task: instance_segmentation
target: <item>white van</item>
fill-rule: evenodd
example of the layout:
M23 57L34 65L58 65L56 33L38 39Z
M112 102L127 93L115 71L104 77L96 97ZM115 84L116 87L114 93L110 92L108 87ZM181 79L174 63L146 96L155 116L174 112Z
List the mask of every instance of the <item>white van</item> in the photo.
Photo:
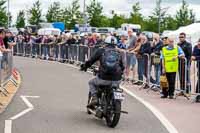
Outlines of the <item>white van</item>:
M137 33L141 32L141 25L137 24L129 24L125 23L121 25L121 29L124 31L129 31L127 30L132 29L134 33L135 31Z

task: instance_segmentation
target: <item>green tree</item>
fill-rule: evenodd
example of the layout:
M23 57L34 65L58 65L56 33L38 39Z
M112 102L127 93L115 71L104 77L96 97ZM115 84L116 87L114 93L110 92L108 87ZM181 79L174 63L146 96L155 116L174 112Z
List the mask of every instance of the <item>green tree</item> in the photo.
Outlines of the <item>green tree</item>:
M38 0L33 4L32 8L28 10L28 13L30 17L29 16L28 22L32 25L37 25L41 22L42 22L41 16L42 18L42 13L41 4L39 0Z
M6 27L8 24L8 19L6 11L6 6L5 5L6 1L4 0L0 0L0 27Z
M64 16L63 16L65 23L68 29L69 28L73 28L75 24L80 22L81 20L80 5L78 4L79 2L79 0L73 0L71 6L66 7L63 12Z
M189 8L189 6L185 0L183 0L182 3L181 8L177 11L176 15L177 25L178 27L188 25L195 22L195 15L192 9L191 11Z
M143 25L142 29L145 31L149 31L158 32L158 28L156 27L158 27L157 18L156 18L152 16L147 17L149 18L144 19Z
M126 18L122 15L120 15L114 14L112 18L111 20L110 18L111 23L110 21L110 26L116 28L120 28L122 24L126 22Z
M17 28L24 28L25 26L25 13L22 9L21 12L20 10L17 16L16 25Z
M62 16L62 11L60 5L60 3L58 2L54 2L53 5L52 3L48 9L48 11L46 15L47 22L51 22L49 23L53 22L60 21L60 20Z
M166 30L176 30L178 28L177 25L176 20L173 16L169 15L168 14L165 18L164 25L163 29Z
M141 9L140 4L138 1L137 3L135 3L132 7L132 11L130 15L129 22L130 23L138 24L143 25L143 18L144 18L140 12Z
M97 2L97 0L91 0L91 2L87 7L87 12L89 16L89 21L91 26L96 27L100 27L102 24L102 14L103 8L100 2Z
M101 21L101 27L109 27L111 24L111 20L106 16L102 16Z
M148 16L150 17L144 21L146 21L145 24L144 29L146 30L150 30L152 27L152 30L150 31L156 32L158 33L163 31L164 29L165 31L165 23L166 19L165 19L166 17L168 8L162 8L161 6L162 0L157 0L156 2L156 6L154 10L153 11L152 15Z

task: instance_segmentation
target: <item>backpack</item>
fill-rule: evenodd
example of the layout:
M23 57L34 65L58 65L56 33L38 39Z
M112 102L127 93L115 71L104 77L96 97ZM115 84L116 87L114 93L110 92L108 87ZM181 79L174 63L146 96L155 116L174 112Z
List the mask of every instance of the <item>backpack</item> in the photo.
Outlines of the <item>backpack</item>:
M120 73L121 69L120 64L120 53L114 49L105 49L105 52L103 53L102 60L102 69L104 70L102 70L104 74L112 75L115 74Z

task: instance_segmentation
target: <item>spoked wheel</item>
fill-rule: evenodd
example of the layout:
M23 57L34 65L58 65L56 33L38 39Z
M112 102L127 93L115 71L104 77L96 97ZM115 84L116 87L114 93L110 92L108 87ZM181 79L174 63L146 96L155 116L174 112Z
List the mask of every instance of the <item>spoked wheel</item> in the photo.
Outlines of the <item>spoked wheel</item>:
M117 100L115 100L114 103L112 103L113 108L112 106L110 110L109 108L107 112L105 119L106 117L106 120L107 126L112 128L116 127L116 126L118 123L120 118L121 110L121 101Z
M91 99L91 93L89 91L88 98L88 105L90 103ZM87 106L87 112L89 115L92 114L89 110Z

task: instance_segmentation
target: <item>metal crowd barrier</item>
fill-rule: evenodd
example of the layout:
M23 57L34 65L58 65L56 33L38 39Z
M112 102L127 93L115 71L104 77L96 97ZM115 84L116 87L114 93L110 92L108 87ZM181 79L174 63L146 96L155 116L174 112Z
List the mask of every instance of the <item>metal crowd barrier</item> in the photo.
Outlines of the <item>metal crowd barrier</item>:
M176 77L176 95L175 99L176 98L179 96L183 96L187 98L189 101L190 97L189 99L189 94L191 94L191 82L189 76L189 70L191 65L190 61L189 61L185 58L180 58L179 60L179 64L178 71Z
M193 97L192 97L195 102L200 102L200 61L193 61L191 65L190 73L190 77L191 81L193 81L191 84L192 89L191 92L191 93Z
M17 83L12 75L13 65L13 56L12 52L6 52L8 53L3 53L3 56L0 56L0 67L1 65L0 72L0 92L5 96L7 96L9 93L6 89L5 87L10 80L16 87L17 85Z
M79 64L84 62L90 58L99 47L89 47L84 45L78 44L73 44L69 45L65 43L59 45L55 44L50 45L46 44L40 44L18 43L15 47L14 52L16 55L27 56L32 56L44 59L54 60L64 62L74 63ZM139 81L143 83L142 87L139 89L146 88L148 93L151 89L160 93L161 89L160 88L160 83L159 78L161 74L161 66L162 68L160 57L159 55L151 54L153 55L145 54L144 54L140 56L137 56L137 63L135 67L137 71L134 77L138 79L135 81ZM199 69L199 63L195 62L192 63L185 58L183 59L179 59L179 71L177 72L176 87L176 98L179 96L184 96L189 99L191 94L195 94L195 95L199 96L200 92ZM123 56L124 62L127 66L127 52L122 52ZM196 87L198 91L194 91L195 85ZM142 80L138 80L140 76L140 79L142 75ZM196 82L192 84L191 81L192 81Z

